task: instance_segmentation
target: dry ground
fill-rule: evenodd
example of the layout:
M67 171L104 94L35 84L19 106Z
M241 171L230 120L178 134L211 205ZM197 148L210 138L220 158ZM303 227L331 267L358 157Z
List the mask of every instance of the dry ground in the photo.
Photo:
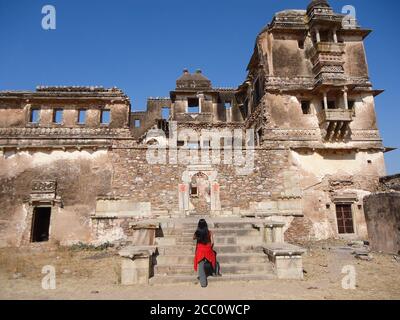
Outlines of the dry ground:
M115 249L111 248L104 250L74 250L52 246L43 246L15 249L0 249L0 299L177 299L260 299L264 300L281 299L400 299L400 263L390 255L373 253L373 261L363 261L355 259L351 254L351 250L344 242L317 242L307 246L308 252L304 257L305 280L301 281L275 280L255 282L211 282L207 288L202 288L197 284L158 285L143 287L123 287L118 284L120 273L120 259ZM56 270L56 290L42 290L41 281L44 276L41 272L44 265L53 265ZM354 265L356 273L356 290L344 290L341 283L344 276L341 272L345 265Z

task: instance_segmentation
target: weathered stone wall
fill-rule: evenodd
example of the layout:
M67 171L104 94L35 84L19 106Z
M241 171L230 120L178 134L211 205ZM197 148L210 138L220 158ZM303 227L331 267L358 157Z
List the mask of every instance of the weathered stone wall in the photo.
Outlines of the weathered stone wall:
M111 160L106 149L97 151L82 151L66 152L62 151L42 152L17 152L13 154L9 153L0 158L0 217L1 223L0 246L27 244L30 240L32 213L32 207L29 203L33 180L45 181L56 180L57 184L56 194L61 200L61 206L53 206L51 217L51 227L50 240L57 241L66 244L71 242L90 241L90 215L95 213L96 197L100 195L108 195L111 191L111 183L112 171Z
M134 199L139 202L151 202L153 210L178 210L178 184L181 183L186 166L181 164L149 164L146 158L147 148L138 147L127 149L113 149L113 165L114 169L113 182L113 193L120 196ZM284 190L282 173L288 169L288 150L269 150L257 149L255 155L254 171L248 175L238 175L234 165L213 165L213 170L218 171L217 180L220 186L220 195L222 208L229 209L236 207L247 209L251 201L262 201L268 198L277 198Z
M99 127L116 128L127 128L129 121L129 108L126 104L93 102L75 102L71 103L70 101L50 102L37 99L29 103L23 102L12 102L0 101L0 128L24 128L22 127L45 128L53 127L60 128L95 128ZM105 126L100 123L101 109L110 110L110 123ZM40 119L38 124L29 123L30 111L35 108L40 109L39 114ZM62 122L58 124L54 124L53 119L53 113L56 108L63 109L63 115ZM78 123L78 110L86 109L86 120L84 125Z
M369 236L372 248L377 251L382 251L388 253L400 253L400 192L388 192L386 193L379 193L373 194L365 198L364 202L365 212Z

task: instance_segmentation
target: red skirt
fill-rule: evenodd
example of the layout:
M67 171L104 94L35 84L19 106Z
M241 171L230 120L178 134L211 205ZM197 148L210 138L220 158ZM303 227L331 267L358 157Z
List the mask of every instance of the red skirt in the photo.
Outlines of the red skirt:
M203 259L207 259L211 264L214 269L216 268L216 257L215 253L212 248L211 243L205 244L198 243L196 247L196 250L194 260L194 270L197 271L198 267L198 263L202 261Z

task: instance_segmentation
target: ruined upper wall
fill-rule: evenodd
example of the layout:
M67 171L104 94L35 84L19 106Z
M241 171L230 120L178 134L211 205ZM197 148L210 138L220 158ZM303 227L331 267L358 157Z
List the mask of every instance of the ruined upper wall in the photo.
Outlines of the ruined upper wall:
M244 118L236 99L236 89L232 88L215 88L207 77L202 74L201 69L191 74L186 68L177 80L175 90L171 91L169 97L148 98L146 111L134 112L131 113L131 132L135 138L141 140L150 129L162 129L168 136L168 121L175 121L182 125L195 126L225 125L242 123Z
M0 92L0 128L108 128L112 129L121 128L128 128L129 122L130 102L128 97L120 90L115 88L111 89L106 89L99 87L38 87L36 92L20 92L10 91ZM79 118L79 111L83 112ZM56 111L60 112L56 117Z

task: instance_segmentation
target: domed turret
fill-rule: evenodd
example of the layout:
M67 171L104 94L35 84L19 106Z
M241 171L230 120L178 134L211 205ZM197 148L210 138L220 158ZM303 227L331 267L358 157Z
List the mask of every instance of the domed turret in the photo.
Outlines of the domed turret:
M327 0L314 0L308 5L307 10L307 12L309 12L316 7L323 8L331 8Z

